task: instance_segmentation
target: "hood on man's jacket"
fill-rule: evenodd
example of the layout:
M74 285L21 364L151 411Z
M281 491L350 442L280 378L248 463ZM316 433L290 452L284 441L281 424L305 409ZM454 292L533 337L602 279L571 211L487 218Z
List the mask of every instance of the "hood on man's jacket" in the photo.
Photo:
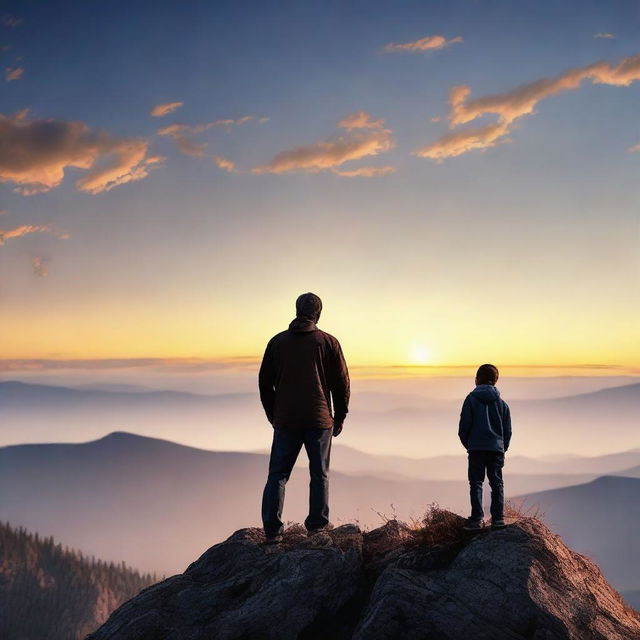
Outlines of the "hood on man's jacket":
M308 318L304 317L297 317L290 322L288 329L295 333L303 333L315 331L318 329L314 321Z
M317 330L316 324L320 317L322 309L322 300L315 294L309 292L299 296L296 301L296 317L289 325L289 330L295 333L302 333L311 332Z
M484 403L485 404L489 404L497 401L500 397L500 392L495 386L487 384L483 384L478 386L470 393L474 398Z

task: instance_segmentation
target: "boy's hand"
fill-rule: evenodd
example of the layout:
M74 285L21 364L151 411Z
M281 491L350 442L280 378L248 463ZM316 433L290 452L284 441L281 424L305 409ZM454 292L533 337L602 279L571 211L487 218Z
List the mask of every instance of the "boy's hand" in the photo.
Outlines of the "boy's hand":
M333 437L337 437L341 432L343 428L343 425L339 423L334 422L333 431Z

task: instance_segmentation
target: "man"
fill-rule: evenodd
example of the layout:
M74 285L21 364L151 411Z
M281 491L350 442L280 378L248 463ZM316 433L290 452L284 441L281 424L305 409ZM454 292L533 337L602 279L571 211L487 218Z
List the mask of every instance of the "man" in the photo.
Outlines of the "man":
M262 517L267 543L278 543L282 538L283 523L281 519L286 485L303 444L309 460L310 480L309 514L304 523L310 536L329 526L328 484L331 438L340 434L348 409L350 386L348 371L338 339L316 328L323 307L319 297L312 293L304 293L296 301L296 317L285 331L274 336L267 345L259 373L259 385L261 401L268 419L274 428L268 478L263 494Z

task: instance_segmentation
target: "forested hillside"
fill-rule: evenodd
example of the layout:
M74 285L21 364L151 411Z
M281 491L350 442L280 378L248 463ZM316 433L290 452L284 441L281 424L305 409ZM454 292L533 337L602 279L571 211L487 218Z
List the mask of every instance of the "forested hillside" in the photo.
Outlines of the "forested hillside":
M117 565L86 557L55 542L52 537L43 538L22 528L14 528L7 524L0 523L0 635L3 640L71 640L82 637L102 624L113 610L156 580L155 576L143 575L122 564Z

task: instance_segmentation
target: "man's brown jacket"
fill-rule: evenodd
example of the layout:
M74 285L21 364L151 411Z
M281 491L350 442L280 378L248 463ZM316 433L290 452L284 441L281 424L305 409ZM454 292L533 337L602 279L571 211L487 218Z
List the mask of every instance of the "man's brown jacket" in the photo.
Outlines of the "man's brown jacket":
M329 334L318 329L313 321L300 317L292 320L288 330L275 335L267 345L259 373L259 385L261 401L268 419L275 428L290 429L315 428L332 428L335 424L341 426L348 411L350 384L347 366L338 340ZM332 417L332 400L334 412Z

